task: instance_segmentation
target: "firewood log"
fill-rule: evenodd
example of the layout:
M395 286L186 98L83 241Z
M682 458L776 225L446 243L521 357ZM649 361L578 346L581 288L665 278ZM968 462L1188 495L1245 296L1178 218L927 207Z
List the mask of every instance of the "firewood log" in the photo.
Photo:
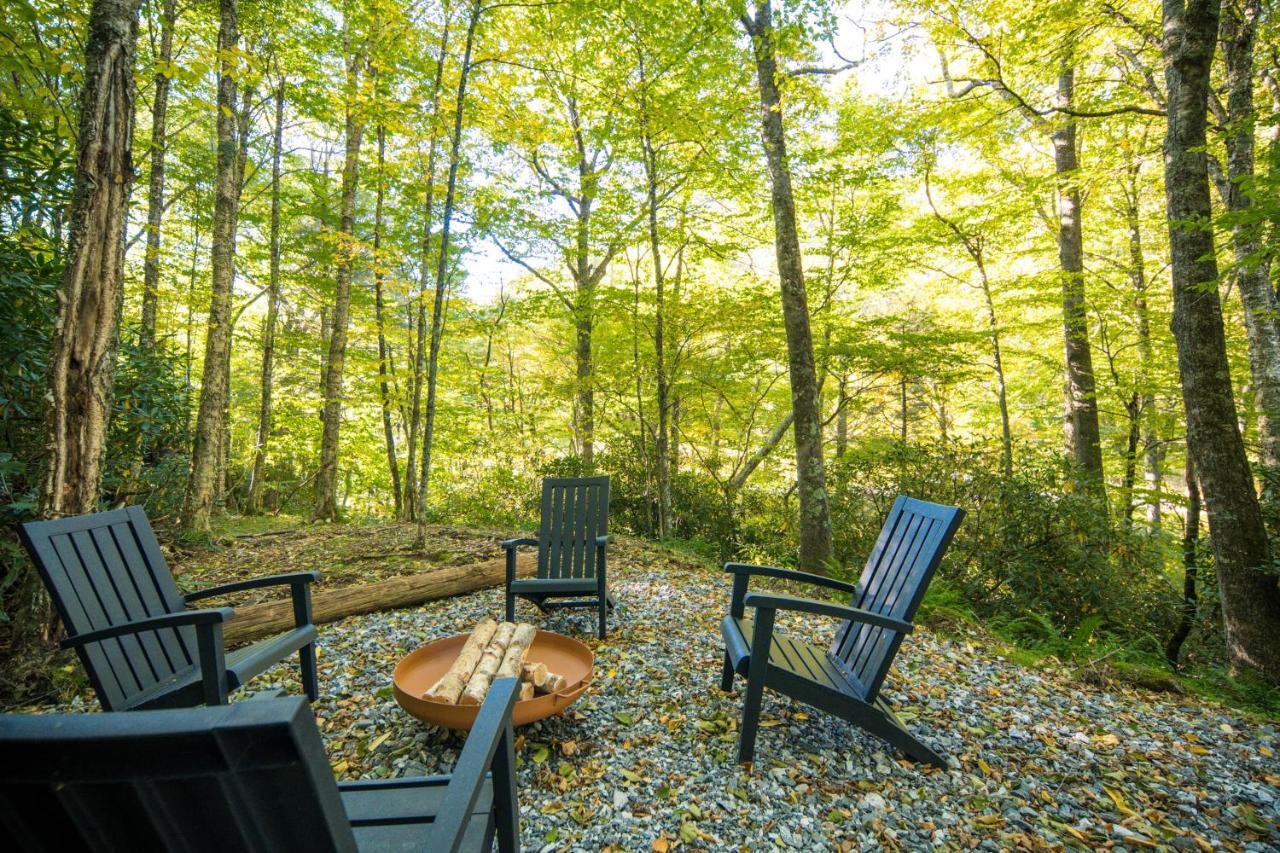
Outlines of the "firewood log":
M522 667L521 677L523 681L529 683L535 687L540 688L545 684L548 673L545 663L540 662L526 663Z
M540 688L543 693L556 693L562 690L567 686L567 682L565 678L559 674L548 672L544 685Z
M532 643L536 636L537 630L535 626L525 623L520 623L516 627L511 640L507 647L501 664L494 678L511 677L520 677L524 660Z
M455 705L468 682L498 626L497 622L491 618L486 618L477 624L463 646L456 659L444 676L424 693L426 699Z
M498 626L461 695L459 703L466 705L476 705L481 704L502 662L507 646L511 640L516 628L514 623L502 622Z
M519 700L522 701L534 698L535 689L533 684L526 682L522 682L520 686L520 691Z

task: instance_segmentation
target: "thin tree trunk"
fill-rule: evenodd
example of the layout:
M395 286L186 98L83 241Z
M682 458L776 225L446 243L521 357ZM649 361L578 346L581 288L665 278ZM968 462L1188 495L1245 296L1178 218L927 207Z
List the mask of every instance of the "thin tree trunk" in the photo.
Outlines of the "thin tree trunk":
M658 426L655 444L655 468L658 497L658 531L660 538L667 538L671 532L671 494L669 444L669 418L670 396L665 354L665 279L658 226L658 171L657 154L649 133L647 103L642 99L641 106L645 128L642 134L642 147L646 177L649 235L655 291L655 317L654 334L657 414ZM641 62L641 74L643 78L644 68Z
M457 179L461 156L462 135L467 81L471 70L471 58L475 32L484 8L480 0L473 0L469 15L464 51L457 88L453 129L450 147L449 168L441 227L441 241L437 260L435 290L428 358L426 411L422 445L422 466L419 487L419 510L417 521L417 540L420 547L426 544L426 508L429 495L429 481L435 418L437 407L437 385L439 354L443 332L445 308L444 299L448 278L449 248L452 219L455 203Z
M426 367L426 355L428 336L427 313L427 295L433 269L431 262L434 193L437 150L437 138L433 128L429 144L426 193L418 291L416 302L416 329L411 396L411 410L408 434L408 450L402 520L413 521L425 508L421 502L418 481L421 476L417 456L422 417L422 392ZM443 25L431 95L431 107L432 125L437 116L449 35L448 4L445 5Z
M984 240L981 234L972 235L965 231L954 221L942 214L933 200L930 183L930 171L926 169L924 176L924 185L927 201L935 217L949 229L962 244L973 261L979 274L979 285L983 295L993 359L992 365L997 387L997 399L1001 423L1002 451L1002 472L1006 479L1012 477L1013 465L1011 427L999 325L996 313L990 279L985 264Z
M997 388L997 400L1001 423L1002 470L1006 479L1012 477L1013 469L1013 460L1011 426L1006 379L1004 368L999 324L997 318L989 279L981 253L974 259L979 269L981 286L987 315L989 336L992 349L993 367Z
M389 470L392 482L395 515L398 519L402 514L402 496L400 470L396 450L394 429L392 419L392 404L388 376L389 357L385 331L383 272L383 260L380 255L384 197L385 129L380 123L376 130L378 147L377 162L377 179L373 241L373 254L376 322L379 358L379 385L385 445Z
M1163 477L1163 455L1158 435L1158 417L1153 381L1154 359L1150 329L1150 315L1147 298L1148 284L1145 267L1145 257L1139 208L1140 198L1138 179L1141 162L1134 158L1128 164L1129 183L1124 191L1126 208L1125 213L1129 236L1130 272L1134 293L1134 308L1139 364L1138 384L1146 488L1147 492L1148 522L1153 531L1159 531L1161 524Z
M192 462L182 513L182 526L187 530L207 531L217 491L218 461L224 426L225 406L228 390L226 367L230 344L230 316L234 266L234 240L238 210L239 180L239 154L236 142L236 107L237 93L235 52L239 41L237 0L220 0L219 54L221 58L217 97L217 156L215 182L215 204L211 241L211 295L199 408L193 445Z
M1103 468L1095 380L1088 331L1084 278L1081 200L1077 174L1079 169L1075 119L1067 116L1051 135L1054 150L1055 170L1059 183L1059 222L1058 243L1062 282L1066 376L1066 432L1068 449L1075 463L1082 472L1089 487L1103 495ZM1074 68L1064 63L1058 79L1058 106L1065 109L1072 108L1074 100Z
M316 480L316 496L313 519L337 521L341 515L337 498L338 462L343 401L345 360L351 300L351 285L356 251L354 229L360 152L364 130L362 110L357 101L363 57L351 53L349 32L347 38L347 97L345 131L346 140L342 182L334 308L325 377L323 423L319 470Z
M1198 608L1197 574L1199 564L1201 497L1191 457L1188 453L1186 463L1186 480L1188 501L1183 539L1183 563L1184 569L1183 600L1179 609L1179 624L1165 647L1166 658L1175 670L1180 667L1180 650L1193 628Z
M275 90L275 120L273 132L270 228L270 263L267 312L263 328L263 350L260 376L261 394L254 459L246 502L246 510L250 515L262 512L262 494L266 460L272 425L275 340L280 298L280 185L285 95L285 84L282 80Z
M800 524L799 568L809 571L824 571L833 554L831 525L825 479L817 380L789 164L787 156L773 37L771 1L763 0L758 5L754 19L744 17L741 21L752 39L761 107L762 139L770 171L775 232L775 244L788 349L793 412Z
M156 332L160 272L161 232L164 209L165 179L165 160L167 152L167 109L171 84L174 30L176 14L176 0L163 0L160 22L160 31L152 117L146 248L144 259L144 283L140 334L142 347L149 350L154 344Z
M841 374L838 381L835 447L835 459L842 459L847 452L848 444L848 408L846 398L848 390L848 375Z
M123 286L123 261L128 202L134 176L131 151L135 88L133 74L138 24L138 0L95 0L91 8L85 50L85 76L80 99L79 149L69 216L69 241L49 368L47 455L40 498L39 512L44 518L93 512L97 508L113 386L113 373Z
M1166 187L1174 294L1173 326L1186 414L1188 447L1198 474L1209 518L1229 654L1233 664L1255 668L1272 681L1280 683L1280 590L1276 576L1268 572L1272 555L1237 420L1225 343L1213 232L1206 147L1206 118L1211 68L1219 22L1219 5L1213 0L1163 0L1163 50L1168 91L1168 127L1165 141Z
M1122 483L1122 494L1123 498L1122 517L1125 529L1131 529L1135 504L1135 490L1141 433L1141 398L1136 389L1125 403L1127 430L1127 436Z

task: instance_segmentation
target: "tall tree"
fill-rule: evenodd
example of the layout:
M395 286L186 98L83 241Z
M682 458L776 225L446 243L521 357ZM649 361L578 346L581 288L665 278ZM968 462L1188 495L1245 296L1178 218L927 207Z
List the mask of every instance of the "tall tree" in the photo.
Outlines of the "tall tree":
M1054 152L1055 173L1058 179L1058 245L1062 282L1066 391L1066 427L1068 450L1089 484L1101 490L1103 479L1103 467L1096 387L1088 326L1085 290L1083 233L1076 122L1071 113L1075 104L1075 68L1064 59L1058 78L1057 106L1062 117L1051 133Z
M1174 300L1173 324L1187 425L1187 442L1208 514L1230 657L1235 664L1254 668L1280 683L1280 583L1269 570L1271 551L1238 424L1226 351L1214 241L1206 144L1206 131L1211 68L1220 20L1217 0L1163 0L1163 51L1167 89L1168 123L1164 147L1166 193Z
M365 54L357 46L353 31L353 23L348 15L345 25L344 52L346 71L344 106L345 118L345 156L341 181L339 228L336 236L337 266L335 292L324 382L324 399L319 471L316 478L314 518L335 521L340 517L337 493L339 443L343 406L345 363L351 302L351 285L357 249L354 233L360 153L365 127L364 110L360 103L360 91Z
M1073 31L1061 36L1067 45L1066 53L1059 60L1053 105L1039 109L1008 83L1001 57L989 43L968 27L960 24L957 36L978 55L978 71L968 77L953 77L946 55L940 55L944 80L951 98L963 98L976 91L991 91L1007 103L1036 130L1047 135L1052 143L1057 205L1057 233L1064 339L1065 430L1067 450L1082 475L1082 484L1104 495L1104 475L1096 385L1089 334L1084 265L1083 218L1076 116L1081 112L1077 106L1075 42L1078 34ZM1044 38L1038 20L1033 39ZM1023 45L1030 52L1035 45Z
M386 262L382 255L382 236L384 224L385 166L386 135L384 125L380 122L376 128L377 150L375 204L373 242L373 273L375 300L375 318L379 363L378 369L380 398L385 447L392 486L394 507L397 518L402 515L402 494L400 468L396 449L395 432L392 416L393 406L389 377L390 356L387 338L384 301L384 283Z
M1229 0L1221 6L1220 42L1226 75L1227 100L1224 107L1213 94L1209 104L1225 133L1226 169L1214 168L1217 184L1228 214L1235 257L1234 270L1244 308L1252 387L1258 407L1258 447L1264 499L1271 504L1280 500L1280 323L1276 323L1277 303L1261 248L1262 222L1254 211L1255 143L1256 116L1253 90L1255 45L1261 12L1261 0Z
M238 10L237 0L219 0L218 56L219 62L216 127L217 131L214 217L211 238L211 293L199 405L192 454L192 462L183 505L182 526L187 530L207 531L218 489L219 460L224 434L229 378L227 371L231 340L231 304L234 275L234 247L240 192L240 154L237 142Z
M171 81L174 72L173 55L174 28L176 23L176 0L163 0L160 17L160 27L153 95L146 245L144 261L144 284L140 326L141 342L144 347L150 347L155 339L160 275L161 230L165 206L165 163L168 146L167 118Z
M425 511L425 505L420 503L418 484L420 473L417 454L422 418L422 393L426 371L428 332L427 295L432 281L433 215L435 176L438 145L437 123L450 29L449 6L446 2L442 10L441 32L424 122L429 129L428 150L425 180L425 196L419 266L418 290L416 296L415 340L412 376L404 500L402 506L402 520L412 520ZM442 309L433 307L433 318Z
M255 442L254 456L246 501L246 511L251 514L262 512L263 479L272 427L275 342L281 296L281 236L280 232L281 202L280 191L285 99L286 95L285 83L282 79L276 86L274 97L274 119L272 144L271 202L270 217L268 303L263 325L263 347L260 374L261 393Z
M471 0L455 99L454 119L450 143L448 176L442 213L440 245L436 260L435 297L433 307L427 370L426 408L422 442L421 473L418 488L419 510L417 520L417 540L420 546L426 543L426 510L429 488L437 399L437 385L440 347L443 333L444 313L444 296L449 274L449 253L452 221L455 207L458 172L461 162L461 151L468 77L472 69L472 54L477 26L484 10L481 0Z
M78 150L69 219L67 263L63 277L49 369L47 457L40 498L40 515L50 517L91 512L97 509L113 387L114 363L123 288L124 233L133 178L132 150L135 86L133 74L138 26L138 0L93 0L85 46L85 74L80 99Z
M788 161L770 0L763 0L756 5L754 14L744 13L740 21L752 41L761 109L761 135L769 169L775 233L775 247L788 350L800 523L799 566L808 571L822 571L832 556L832 535L822 449L822 423L819 407L819 394L790 169Z

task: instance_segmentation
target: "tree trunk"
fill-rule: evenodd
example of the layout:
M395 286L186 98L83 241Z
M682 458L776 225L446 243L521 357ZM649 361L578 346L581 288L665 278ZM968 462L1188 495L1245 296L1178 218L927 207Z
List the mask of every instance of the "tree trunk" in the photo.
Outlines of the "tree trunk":
M1135 504L1135 490L1141 433L1141 398L1136 389L1125 402L1125 407L1127 428L1122 487L1123 502L1121 515L1126 530L1132 527L1133 515Z
M425 508L420 501L418 483L420 475L417 453L422 416L422 391L426 367L427 333L427 294L433 268L431 262L433 209L437 147L437 139L433 130L429 143L427 170L427 179L418 291L416 302L416 327L407 458L402 520L410 521L422 514ZM439 100L448 45L448 15L445 13L431 96L432 127L439 110Z
M1206 118L1211 68L1219 20L1219 5L1212 0L1164 0L1163 50L1168 91L1168 123L1165 146L1167 212L1170 225L1171 271L1174 290L1173 326L1186 413L1188 446L1200 483L1209 519L1229 653L1233 664L1255 668L1273 682L1280 682L1280 587L1275 576L1267 572L1272 556L1237 420L1226 350L1214 242L1206 149Z
M1056 174L1059 182L1059 222L1058 243L1062 282L1066 376L1066 430L1068 449L1075 463L1084 476L1086 486L1103 495L1103 470L1095 380L1088 331L1084 279L1081 201L1078 183L1078 154L1075 119L1067 116L1052 134ZM1071 109L1074 99L1074 68L1064 64L1058 79L1058 106Z
M388 375L389 357L385 331L384 292L384 263L380 253L384 196L385 129L380 123L376 130L378 147L377 162L377 179L373 244L375 307L379 361L379 384L385 447L392 484L395 515L398 519L402 514L402 498L400 469L396 452L395 435L392 419L392 403Z
M1013 459L1010 415L999 327L990 284L981 254L974 259L978 266L987 315L989 337L991 342L994 372L997 388L997 399L1001 425L1002 471L1006 479L1012 477L1013 469Z
M146 246L144 261L144 286L141 313L140 343L144 349L150 349L154 343L156 332L160 270L161 232L164 209L165 177L165 159L167 151L167 108L171 83L174 29L176 14L176 0L163 0L160 22L160 30L152 118Z
M671 474L669 453L670 437L670 393L665 350L665 279L661 256L657 214L657 156L647 132L643 138L647 178L647 198L649 210L649 229L655 290L655 317L654 334L657 414L658 426L655 445L656 476L658 496L658 531L661 538L667 538L671 533Z
M280 298L280 185L285 89L285 85L282 81L277 87L275 95L275 121L273 134L270 227L270 263L267 312L263 329L263 351L260 377L261 395L253 465L246 503L246 510L250 515L262 512L262 493L266 459L272 424L272 416L275 340Z
M1230 215L1232 240L1236 264L1235 272L1244 308L1252 386L1258 409L1258 444L1264 502L1276 502L1280 473L1280 327L1277 323L1277 305L1267 269L1260 261L1261 224L1251 213L1255 162L1253 77L1256 34L1261 10L1259 0L1244 0L1223 4L1220 37L1227 84L1226 125L1227 180L1224 202Z
M343 168L334 305L325 380L320 465L316 480L316 498L313 519L338 521L340 513L337 498L338 464L343 397L345 360L351 298L351 284L356 251L354 226L360 152L364 129L362 109L358 103L359 75L363 57L351 54L348 48L345 161Z
M1163 481L1163 454L1158 435L1158 418L1152 373L1155 365L1150 330L1150 314L1147 299L1148 282L1145 270L1145 257L1140 218L1140 191L1138 180L1140 161L1132 158L1127 166L1129 177L1128 185L1124 190L1126 220L1129 234L1130 274L1134 292L1134 308L1139 364L1138 384L1140 414L1142 421L1142 438L1148 511L1148 522L1154 532L1160 530Z
M752 39L761 107L762 138L771 179L776 255L788 349L793 412L800 523L799 568L809 571L823 571L832 557L832 535L822 451L821 419L818 407L818 389L802 263L785 138L773 40L771 0L763 0L758 5L754 19L743 17L743 24Z
M214 188L215 204L211 240L211 295L199 408L193 445L192 462L182 513L182 526L187 530L207 531L218 487L218 462L223 438L225 407L228 391L226 366L230 345L230 317L232 288L234 276L234 250L239 190L239 154L236 142L236 107L237 93L235 52L238 44L237 0L220 0L219 54L221 58L217 97L217 156Z
M1201 495L1196 480L1194 466L1188 453L1186 464L1186 479L1188 502L1183 539L1183 563L1184 567L1183 600L1179 610L1179 624L1165 647L1166 658L1175 670L1179 668L1180 652L1183 644L1192 630L1198 607L1197 577L1199 560L1199 541L1201 506Z
M476 28L484 8L480 0L472 0L456 96L454 121L450 146L449 167L441 226L441 240L437 260L435 288L427 371L427 397L422 446L422 464L418 496L417 541L420 547L426 542L426 508L429 495L429 481L435 418L437 407L437 386L439 355L443 332L452 217L454 211L458 171L460 166L463 125L467 82L471 69L471 58Z
M80 99L79 149L70 209L67 264L63 278L49 367L47 457L40 498L40 515L47 518L91 512L97 508L113 385L114 356L117 342L123 283L124 242L128 202L134 176L131 151L135 88L133 73L137 34L138 0L95 0L91 8L85 51L85 76Z
M848 378L847 374L841 374L838 383L835 446L835 459L842 459L847 452L848 444L848 408L846 399L848 391Z
M655 353L656 402L658 422L655 443L655 476L657 488L658 532L660 538L667 538L671 532L671 499L669 446L670 394L665 351L665 270L662 263L661 246L658 223L658 155L651 136L643 55L639 65L641 81L640 106L643 128L641 136L642 150L646 181L646 194L649 236L655 292L655 315L653 336Z

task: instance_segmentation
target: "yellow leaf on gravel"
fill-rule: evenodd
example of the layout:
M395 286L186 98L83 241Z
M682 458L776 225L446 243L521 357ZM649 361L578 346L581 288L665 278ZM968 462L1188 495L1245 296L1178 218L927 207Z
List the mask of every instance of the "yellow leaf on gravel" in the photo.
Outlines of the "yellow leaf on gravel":
M1103 790L1113 802L1120 813L1127 815L1135 815L1136 813L1130 808L1122 794L1117 790L1104 786Z
M664 837L660 837L652 842L651 849L654 853L667 853L670 849L670 842Z

